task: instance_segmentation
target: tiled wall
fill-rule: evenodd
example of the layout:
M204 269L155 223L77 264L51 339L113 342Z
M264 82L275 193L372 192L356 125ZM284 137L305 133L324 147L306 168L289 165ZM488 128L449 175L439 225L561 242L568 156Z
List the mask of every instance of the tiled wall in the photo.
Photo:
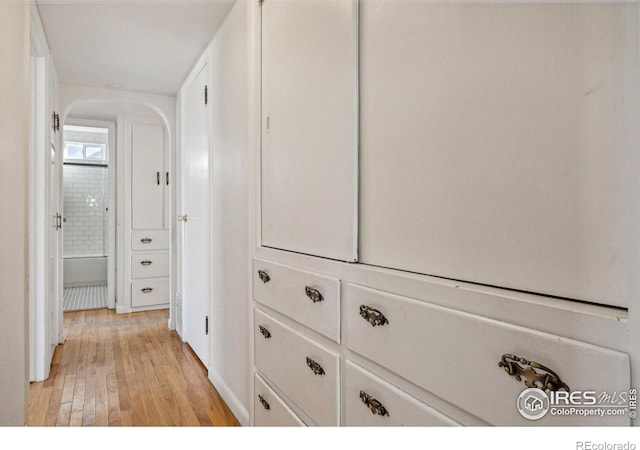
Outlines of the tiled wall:
M64 211L63 216L66 220L63 227L64 237L64 257L97 256L106 256L106 231L108 212L108 168L100 167L65 165L63 170L64 202Z

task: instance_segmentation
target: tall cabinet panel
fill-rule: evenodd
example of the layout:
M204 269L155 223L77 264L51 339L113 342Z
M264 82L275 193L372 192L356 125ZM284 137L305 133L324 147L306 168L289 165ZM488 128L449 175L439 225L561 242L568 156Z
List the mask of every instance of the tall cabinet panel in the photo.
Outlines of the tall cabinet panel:
M165 162L164 128L159 125L152 125L133 123L132 128L132 229L161 229L165 228L164 188L166 179Z
M170 178L168 152L165 142L165 128L161 125L137 123L131 123L131 203L132 207L131 216L131 307L137 310L167 305L169 301L169 250L170 238L169 233L168 208Z
M357 260L356 216L357 183L356 179L357 133L356 7L353 1L322 1L294 2L267 0L262 7L262 245L346 261Z
M637 74L637 5L523 4L483 5L369 1L360 6L361 166L360 259L363 263L622 307L627 306L630 249L627 228L633 216L624 201L631 197L634 175L626 167L633 151L635 84Z

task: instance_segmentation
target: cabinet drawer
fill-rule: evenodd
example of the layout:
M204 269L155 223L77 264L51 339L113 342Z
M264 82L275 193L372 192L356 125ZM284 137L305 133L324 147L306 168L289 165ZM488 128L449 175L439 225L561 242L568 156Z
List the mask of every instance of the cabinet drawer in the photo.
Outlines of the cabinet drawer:
M355 364L347 360L345 365L344 412L344 426L453 426L459 424L431 407L410 396L392 385Z
M137 279L132 280L132 291L131 295L132 307L138 307L160 305L169 303L169 277L159 278Z
M132 250L162 250L169 249L169 234L168 230L132 230Z
M573 391L622 392L630 389L630 371L629 356L623 353L514 325L358 286L345 284L343 292L345 300L346 344L353 351L385 367L430 392L495 425L630 425L628 415L612 416L546 415L539 420L531 421L521 416L516 407L518 396L526 389L524 373L521 381L508 374L500 362L517 372L516 365L544 374L550 373L540 368L533 369L528 362L515 362L505 355L513 355L545 366L555 373Z
M288 427L297 426L304 426L304 424L286 404L266 383L260 376L256 374L255 379L254 416L254 422L255 426L267 426L265 427L280 426Z
M337 342L340 340L340 283L339 279L257 259L254 259L254 296L255 300L272 308L327 337Z
M257 369L319 426L337 426L339 422L339 400L339 357L330 352L293 330L259 310L255 310L255 328L254 332L255 350L255 364Z
M132 278L169 277L169 253L133 253L131 260L131 274Z

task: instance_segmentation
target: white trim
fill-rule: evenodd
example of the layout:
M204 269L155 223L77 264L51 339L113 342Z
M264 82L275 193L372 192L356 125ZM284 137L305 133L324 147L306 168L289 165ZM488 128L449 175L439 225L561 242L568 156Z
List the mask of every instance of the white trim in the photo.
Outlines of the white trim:
M49 232L51 224L49 216L50 202L49 196L50 170L49 165L50 146L55 137L49 127L50 120L53 68L46 38L37 9L33 6L30 10L30 57L35 69L29 74L36 78L30 87L35 89L35 102L31 103L36 109L30 120L33 129L30 133L30 138L34 139L30 145L29 182L29 257L29 356L29 380L40 381L48 378L54 348L58 341L57 336L59 330L52 330L51 308L55 306L55 298L51 298L50 288L51 278L49 266L49 257L51 237Z
M242 426L250 426L250 417L249 413L240 400L235 396L233 392L226 384L221 376L210 367L208 370L208 378L220 395L236 418Z
M249 387L250 427L255 425L253 406L255 395L255 385L253 381L255 348L254 347L254 311L255 303L253 299L253 260L256 250L261 244L260 218L261 214L260 204L261 192L260 163L261 131L261 3L257 3L247 10L248 50L247 54L248 72L247 80L248 86L248 109L247 114L248 136L247 159L249 184L248 195L249 221L248 234L248 265L250 269L248 273L248 324L247 328L249 348L247 365L250 374Z

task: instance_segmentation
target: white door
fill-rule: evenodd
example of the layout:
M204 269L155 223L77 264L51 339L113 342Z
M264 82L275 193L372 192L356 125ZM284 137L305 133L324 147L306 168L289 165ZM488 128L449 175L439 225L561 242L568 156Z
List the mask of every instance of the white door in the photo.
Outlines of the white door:
M49 246L49 303L46 307L45 315L47 315L49 335L47 336L48 350L47 357L49 361L58 342L59 306L59 294L60 244L61 232L63 219L60 207L58 153L53 143L50 147L49 184L49 209L51 218Z
M185 90L183 115L184 137L182 176L183 188L182 216L187 215L183 224L182 284L183 288L182 314L183 320L183 339L187 341L206 367L209 359L208 329L209 303L209 269L210 265L209 250L209 144L208 112L204 99L208 68L206 65Z

